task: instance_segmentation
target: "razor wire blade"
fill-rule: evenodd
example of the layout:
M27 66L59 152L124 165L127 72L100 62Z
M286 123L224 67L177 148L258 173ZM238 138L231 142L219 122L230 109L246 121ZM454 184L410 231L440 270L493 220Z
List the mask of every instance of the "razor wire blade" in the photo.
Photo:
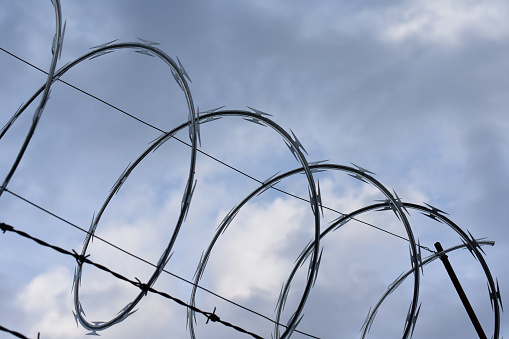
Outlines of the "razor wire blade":
M56 31L51 48L52 57L47 80L31 98L19 108L0 132L0 139L33 101L40 97L30 128L17 156L0 189L0 196L4 193L24 154L40 120L49 97L51 85L69 70L83 62L123 49L133 50L138 53L157 58L168 66L174 79L185 95L188 111L187 121L160 136L121 173L92 222L83 244L81 256L86 257L89 244L93 238L102 216L110 202L136 167L152 152L169 140L179 131L187 129L191 144L190 149L191 155L187 183L183 194L178 218L167 246L161 255L154 271L144 286L153 287L170 258L174 244L186 218L197 182L195 178L197 147L201 144L200 126L205 123L223 118L240 117L252 123L270 128L279 135L299 164L300 168L270 177L234 207L223 219L208 247L204 252L196 270L190 304L195 305L197 287L203 275L214 246L244 205L279 182L294 175L304 173L308 184L309 202L314 218L314 239L302 250L288 279L283 285L276 307L276 325L274 329L274 338L289 338L297 327L303 316L303 310L318 274L322 253L320 242L323 237L337 230L359 215L374 210L392 210L402 224L408 237L411 263L412 268L394 281L374 308L370 309L361 331L362 339L366 336L383 301L409 276L413 275L413 293L404 327L402 338L408 338L412 335L420 309L419 298L420 276L422 267L439 257L439 252L423 260L421 254L421 246L414 236L407 214L407 209L414 209L454 230L462 238L463 244L447 249L443 253L466 247L479 262L486 276L494 315L494 329L493 338L499 339L501 301L499 288L493 277L483 256L481 246L493 245L493 242L478 240L465 232L445 216L444 212L430 205L424 206L403 202L395 192L391 192L371 175L375 174L357 165L349 166L307 161L306 150L292 131L288 132L271 119L271 115L256 109L244 110L225 110L221 108L200 112L195 108L187 80L189 76L179 60L175 60L156 47L157 43L143 39L139 42L119 42L115 40L92 48L89 52L57 69L56 66L62 50L65 26L62 22L60 0L52 0L55 9ZM316 171L337 171L345 173L375 187L385 196L385 200L341 216L322 232L320 225L324 207L319 186L314 177ZM147 293L143 290L113 318L105 322L87 321L80 299L80 287L83 271L83 262L78 262L73 282L75 317L83 327L95 334L123 321L133 313L136 306ZM295 309L286 326L279 325L293 278L298 270L309 259L305 288ZM191 338L195 338L194 311L188 311L188 326Z

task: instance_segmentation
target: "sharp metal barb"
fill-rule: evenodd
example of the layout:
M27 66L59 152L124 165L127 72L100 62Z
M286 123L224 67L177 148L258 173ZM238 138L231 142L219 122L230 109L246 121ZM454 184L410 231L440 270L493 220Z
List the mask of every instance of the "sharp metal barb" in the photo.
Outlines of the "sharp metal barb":
M99 332L98 334L97 331L98 330L94 330L88 333L85 334L87 335L96 336L100 336Z
M92 49L99 49L104 48L109 45L117 41L118 41L118 39L114 39L116 40L113 40L109 42L96 46L89 48Z
M207 110L201 113L205 114L208 114L213 113L227 106L224 105L219 107L212 109Z
M411 215L410 214L404 204L401 199L393 189L394 194L396 198L395 199L397 207L398 207L403 210L409 215Z
M262 121L261 123L259 119L253 117L251 118L242 118L245 120L252 123L260 125L265 127L267 126L262 123Z
M64 39L66 28L66 21L64 21L64 24L59 44L60 44L59 49L59 59L61 58L61 54L63 49L63 45Z
M150 52L150 51L144 48L137 50L134 51L137 53L138 53L149 56L154 57L156 57L151 53Z
M282 286L277 305L276 338L280 327L285 327L279 323L281 311L285 307L294 275L311 256L307 272L307 281L299 303L286 325L285 338L289 337L303 319L303 310L311 289L315 285L323 254L322 237L339 228L351 220L356 220L405 240L409 242L411 263L414 276L414 295L407 315L404 338L412 337L421 306L418 299L420 277L424 265L447 252L440 250L436 253L421 245L418 239L417 244L406 214L410 215L408 209L414 209L426 216L452 228L461 236L463 244L456 248L466 247L481 264L487 276L489 295L494 313L498 318L499 307L503 309L498 280L495 285L491 274L481 254L487 255L480 246L490 243L473 237L471 233L467 235L446 217L447 213L426 203L427 207L403 202L394 189L392 195L388 189L371 176L376 174L351 162L353 167L330 164L320 165L326 161L307 162L302 153L309 154L292 130L287 131L269 118L270 114L247 106L251 111L231 110L219 112L224 106L203 112L193 102L187 81L192 82L179 57L174 60L156 47L159 43L140 38L141 42L114 43L119 39L110 41L94 47L80 58L69 62L55 72L57 61L61 57L66 29L66 21L62 21L60 1L51 0L56 12L56 30L51 43L52 61L51 66L47 73L46 83L29 102L42 93L39 104L35 110L29 132L10 171L0 189L0 195L5 191L16 195L8 190L7 186L22 157L49 100L53 84L58 80L112 107L138 121L160 132L164 131L60 79L70 69L83 61L91 60L120 49L127 49L159 59L169 66L173 77L185 95L188 111L188 120L170 133L164 133L154 140L149 147L133 164L129 164L113 185L98 214L94 214L88 231L69 223L86 233L81 252L69 251L28 235L0 222L0 231L16 233L32 240L41 245L73 257L76 261L71 291L75 293L73 313L77 326L81 325L90 331L87 335L93 335L126 319L137 311L136 305L149 292L158 294L187 308L190 325L198 312L206 317L208 321L217 322L257 338L261 337L220 319L215 308L212 313L203 311L196 307L194 294L189 304L168 294L152 288L173 255L173 245L189 211L191 202L197 183L195 175L197 158L197 143L201 146L201 124L225 117L240 117L250 123L270 128L280 136L302 167L278 176L279 172L266 180L238 206L233 207L223 219L210 246L203 252L194 276L196 282L191 282L194 291L201 288L198 284L204 272L218 237L225 231L247 201L277 184L282 179L298 173L306 173L309 197L315 217L314 238L307 244L298 257L290 277ZM180 215L170 241L156 265L146 262L156 268L152 276L146 283L129 279L114 271L89 259L88 246L95 238L94 234L110 201L118 192L131 173L147 154L154 151L183 128L187 128L192 145L185 142L192 150L188 177L182 197ZM324 214L320 182L309 173L337 170L374 187L387 198L383 204L374 204L340 216L331 223L330 227L322 232L318 208ZM79 296L84 265L91 265L139 288L139 295L129 303L110 321L87 321ZM358 214L377 209L381 211L391 209L404 226L408 239L357 219ZM362 328L365 332L370 330L379 305L369 311ZM0 139L25 109L23 103L0 132ZM386 293L390 294L406 278L406 274L400 276L390 284ZM434 254L423 261L421 248L428 250ZM34 206L64 221L64 219L26 200ZM499 327L497 317L494 336L498 339ZM130 253L104 240L108 244L135 257ZM29 63L2 48L7 53L30 65ZM194 339L193 326L188 326Z
M179 78L177 73L173 70L171 70L171 72L175 80L181 89L182 90L184 91L184 87L182 83L180 78Z
M365 174L367 173L371 174L376 175L375 173L368 170L364 168L353 163L350 163L353 165L360 171Z
M503 306L501 296L498 280L498 277L496 280L496 286L497 290L496 292L496 296L498 299L502 310L503 312Z
M104 55L107 54L114 52L114 50L105 50L103 51L102 51L89 58L89 60L91 60Z
M431 205L426 203L427 202L422 202L431 209L432 209L433 213L438 214L443 214L447 215L449 214Z
M251 107L250 106L246 106L255 113L259 115L260 116L272 116L272 115L259 110Z
M150 46L156 45L160 45L160 43L155 42L143 39L138 37L139 40L142 41L145 45Z
M403 272L388 286L388 290L392 292L392 291L400 285L400 284L404 281L399 279L404 275L405 272Z
M316 166L323 163L330 161L328 160L320 160L322 161L317 161L311 162L309 163L309 167Z
M427 213L421 212L421 214L426 216L438 222L443 223L440 219L438 219L436 215L431 213Z
M77 314L73 311L72 312L72 313L75 319L76 325L78 327L79 327L78 318Z
M213 117L201 118L200 119L198 122L199 124L203 124L209 122L221 119L223 117L215 116L217 117ZM205 114L205 112L201 112L204 114Z
M473 247L479 249L485 256L486 254L479 244L478 243L476 239L474 238L470 232L471 231L467 231L470 237L470 239L472 243ZM485 239L484 237L483 239Z
M294 133L290 128L290 130L293 136L293 140L297 148L301 148L304 153L307 154L308 154L304 147L303 146Z
M189 76L184 67L180 61L178 57L177 56L177 60L179 64L179 68L182 74L191 82L192 82Z
M299 160L297 156L296 151L293 145L291 144L289 144L285 142L287 146L290 150L292 154L295 158L298 162Z
M317 181L317 202L320 209L321 209L322 217L324 217L324 213L323 209L321 193L320 188L320 183L321 182Z
M354 174L347 174L350 176L361 181L365 183L369 183L369 182L365 180L365 179L358 174L352 175Z

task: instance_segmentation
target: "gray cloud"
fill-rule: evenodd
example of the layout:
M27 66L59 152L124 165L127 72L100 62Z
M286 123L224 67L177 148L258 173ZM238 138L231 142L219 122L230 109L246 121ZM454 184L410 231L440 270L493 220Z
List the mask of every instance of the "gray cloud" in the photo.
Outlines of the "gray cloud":
M202 111L227 104L227 108L254 107L274 115L274 120L297 135L310 154L308 159L348 164L352 161L377 173L377 178L405 199L422 199L450 213L451 218L475 236L497 240L496 247L486 249L487 259L503 291L507 290L507 230L504 212L509 198L508 183L507 52L507 3L497 0L476 4L453 1L414 1L349 3L229 2L99 2L61 3L67 26L61 65L100 44L115 39L132 42L138 37L162 43L160 48L174 58L177 54L191 77L193 98ZM113 109L57 83L34 138L9 188L86 228L125 166L136 158L160 132L143 126ZM368 309L401 271L409 267L405 243L400 244L404 258L388 249L399 242L352 225L326 242L327 260L305 311L302 330L326 336L356 336ZM158 240L156 248L165 244L180 200L189 164L189 149L173 140L145 160L114 201L99 232L122 240L143 256L157 259L154 249L129 243L132 236ZM62 78L167 131L187 119L186 101L167 68L156 59L126 51L117 52L83 63ZM200 255L225 213L257 184L200 156L197 169L198 185L181 238L169 267L191 279ZM241 120L225 120L202 125L203 149L262 180L275 173L298 165L275 134ZM33 2L5 4L0 23L1 47L47 70L54 27L52 5ZM2 295L21 295L38 283L41 288L67 280L53 272L57 264L71 272L74 263L22 239L7 245L15 235L2 235L0 275L16 282L1 290ZM423 280L422 312L414 337L431 337L441 331L451 337L472 336L467 319L444 316L463 312L455 297L440 290L448 283L438 261L428 267ZM75 326L67 299L57 295L35 313L24 313L9 300L0 309L5 326L32 336L35 330L52 337L83 338L86 331ZM140 304L140 311L116 328L100 334L105 337L174 336L185 336L185 309L153 297ZM0 204L2 220L62 247L79 249L84 235L6 194ZM44 81L46 76L1 51L0 55L2 122L6 120ZM488 296L478 263L465 251L454 257L489 334L492 328ZM399 336L410 299L409 287L404 285L380 313L370 334L370 338ZM319 177L324 190L330 189L329 204L346 208L368 201L370 191L342 178ZM0 142L0 175L5 175L27 131L36 106L32 105ZM217 306L220 316L267 336L273 325L201 293L200 306L211 310ZM292 261L312 234L305 216L293 234L286 234L285 246L267 249L275 262ZM215 290L225 286L229 266L213 269L230 255L232 270L242 264L231 260L248 254L228 253L229 244L214 255L203 284ZM455 245L460 239L445 229L429 226L412 212L412 220L423 245L430 247L438 240ZM243 304L271 313L278 292L245 282L253 294L238 298ZM377 252L366 251L356 262L350 256L353 243L383 238ZM165 276L157 286L186 300L190 289ZM199 334L236 338L239 334L207 325L199 318ZM271 192L248 207L245 213L265 205L265 212L275 210L279 202ZM401 227L389 218L373 214L367 218L403 234ZM293 180L282 186L306 196L305 180ZM242 247L243 230L232 230L231 241ZM261 276L279 265L254 269L250 274ZM257 223L239 218L238 224L254 230ZM309 206L296 207L290 204L283 207L295 213ZM104 303L118 304L113 295L104 297ZM94 256L109 260L99 246ZM507 330L507 317L502 315L502 336ZM177 316L166 323L158 317ZM39 301L33 296L24 307ZM390 261L374 260L385 254ZM60 327L60 318L71 323ZM177 135L187 141L186 131ZM100 295L100 287L89 287ZM114 233L117 228L130 233Z

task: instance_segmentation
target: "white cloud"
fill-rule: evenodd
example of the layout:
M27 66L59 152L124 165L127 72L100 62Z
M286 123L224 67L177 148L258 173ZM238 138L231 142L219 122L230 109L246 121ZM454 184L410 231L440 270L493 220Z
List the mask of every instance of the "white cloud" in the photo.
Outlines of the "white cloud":
M302 224L302 218L308 211L301 208L302 203L296 201L278 198L271 203L252 204L246 205L228 228L212 253L210 261L210 269L213 273L217 284L218 293L228 298L249 298L257 289L265 291L275 296L279 291L285 273L291 265L291 259L281 257L279 253L286 247L286 243L292 232L297 231Z
M407 40L416 39L432 43L455 45L462 42L467 38L474 36L486 39L503 40L509 35L509 7L506 1L462 1L458 0L440 1L413 1L406 7L396 8L387 12L386 25L382 30L382 35L387 41L402 42Z
M70 288L72 280L72 274L67 268L60 266L56 266L37 276L21 291L17 298L20 307L24 312L24 316L29 319L30 329L27 333L40 332L45 336L57 339L62 338L77 338L76 333L76 325L71 312L72 296L70 292ZM74 336L68 336L74 332Z
M508 193L501 184L507 172L506 121L504 114L506 105L504 49L508 33L508 4L504 1L378 1L370 3L327 1L312 3L293 1L228 3L209 12L210 4L200 4L198 12L177 6L168 7L167 3L152 3L148 12L139 3L98 6L88 2L63 7L68 23L61 65L66 56L118 37L125 41L140 36L162 42L161 49L171 55L178 54L193 78L193 95L202 109L226 105L249 105L273 113L275 122L292 127L314 160L353 161L378 173L377 178L406 201L431 203L480 228L472 233L497 239L497 248L506 248L503 208ZM56 85L37 134L10 188L32 193L28 197L85 227L125 165L144 148L153 133L140 134L124 117L102 109L102 103L82 104L92 99L60 90ZM299 252L313 234L309 204L264 196L246 206L216 246L203 282L228 296L257 304L268 303L272 313L281 285ZM398 246L405 269L409 264L407 243L354 222L326 239L321 271L311 297L318 302L309 304L302 325L317 328L310 315L336 314L339 318L324 322L323 329L334 334L343 328L341 312L359 312L361 323L370 305L363 305L364 292L380 296L370 288L376 283L384 288L403 270L388 258L400 259L390 246ZM179 209L188 168L189 150L183 146L183 152L163 154L161 149L134 172L108 209L97 231L120 245L156 262ZM140 65L155 59L147 57L128 65L129 57L141 57L136 53L119 52L80 66L72 79L98 95L159 126L173 127L174 119L159 119L168 111L175 112L176 124L186 119L185 112L170 109L173 98L168 96L164 74L154 67L149 74ZM245 190L258 184L241 182L229 170L198 157L198 182L191 208L168 268L191 276L210 233ZM223 120L202 127L203 149L263 180L283 167L298 166L276 134L246 123L226 125ZM86 330L76 327L72 316L71 269L53 267L54 263L39 257L42 266L24 289L18 301L31 327L14 326L27 335L41 330L42 338L82 338ZM42 66L49 63L54 18L42 15L29 3L13 22L20 25L3 31L5 46ZM172 318L171 302L152 303L150 296L132 318L100 335L121 338L157 337L184 332L185 320ZM45 239L70 249L83 239L82 234L27 209L11 208L12 197L2 197L3 217L19 221L18 228L30 227ZM94 321L101 308L113 314L130 299L118 283L88 268L84 275L83 296ZM344 174L336 181L319 178L324 203L346 212L384 198L372 187L347 177L354 185L343 185ZM44 76L9 56L3 55L2 97L11 102L5 112L14 112L26 96L19 93L43 82ZM95 243L90 252L93 258L132 278L150 274L153 269ZM404 235L403 228L391 211L366 214L365 220ZM1 143L10 157L23 141L7 135ZM507 254L489 249L489 260L505 269L502 260ZM442 228L424 225L430 240L446 234ZM455 44L468 49L468 53L443 53L439 50ZM211 311L218 301L200 297L198 306ZM166 291L175 292L165 274L157 284ZM11 252L4 257L5 276L10 276ZM405 315L395 319L390 306L388 320L400 326ZM330 292L352 303L333 304ZM232 307L239 321L255 321ZM383 335L384 322L382 318L372 336ZM307 197L306 184L291 187ZM428 323L436 324L437 314L430 314ZM133 70L129 77L116 78L121 73ZM160 74L163 79L154 83L152 74ZM424 54L415 45L431 47ZM140 80L139 87L122 86ZM26 134L17 124L14 134ZM412 220L427 217L412 212ZM106 95L115 86L119 95ZM44 13L53 13L49 1ZM150 105L164 97L164 104ZM176 88L170 72L168 82ZM34 21L23 20L35 14ZM502 293L506 286L500 278Z
M257 4L263 13L268 13L272 16L277 15L281 21L294 16L302 17L298 28L301 37L312 40L325 41L330 34L344 36L356 36L367 33L371 36L381 37L383 41L398 42L404 42L410 40L417 40L440 45L456 45L471 37L501 41L509 36L509 4L503 0L477 1L448 0L444 1L436 0L417 0L419 1L385 2L370 5L352 4L347 5L335 2L324 1L318 6L299 3L278 4L268 3Z
M42 338L62 339L83 338L88 331L81 326L77 327L72 313L73 305L72 296L70 292L70 285L72 281L72 273L65 267L60 266L51 268L47 271L35 277L20 293L17 298L19 306L31 327L22 331L31 337L31 333L41 333ZM132 315L124 322L99 333L104 338L137 338L146 335L152 338L165 331L181 336L185 335L185 309L162 297L150 295L139 304L140 310ZM93 294L93 306L99 305L110 310L114 316L116 310L110 306L118 301L113 299L126 299L126 291L118 286L114 286L103 281L93 281L87 287L89 288L88 295ZM88 320L95 317L92 306L92 311L86 310ZM171 286L167 286L168 290L172 290ZM128 300L121 300L122 303Z

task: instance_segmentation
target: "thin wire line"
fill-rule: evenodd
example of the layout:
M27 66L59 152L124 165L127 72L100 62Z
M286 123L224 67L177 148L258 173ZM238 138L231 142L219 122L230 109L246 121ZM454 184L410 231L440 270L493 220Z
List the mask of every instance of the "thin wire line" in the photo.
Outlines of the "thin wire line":
M96 96L69 83L61 79L57 80L84 94L134 119L139 122L160 132L165 133L165 131L147 122ZM86 230L70 222L63 218L7 189L7 192L47 213L60 220L88 234ZM198 152L250 179L262 184L262 181L224 162L201 150L197 150ZM274 323L277 323L270 318L250 309L225 298L203 287L196 285L199 288L219 298L231 303L236 306L246 310L264 318ZM144 259L129 252L98 236L94 235L94 237L119 250L154 267L155 265ZM406 238L391 232L372 224L356 218L351 219L384 232L388 234L409 242ZM47 72L31 63L1 47L0 49L9 55L30 66L46 74ZM308 202L309 200L290 193L275 187L271 188L297 199ZM162 271L192 285L196 284L166 270ZM345 214L332 208L322 206L326 209L342 215L346 215ZM175 136L174 137L176 140L188 146L191 145ZM312 335L296 330L296 332L315 338L319 338ZM419 245L423 249L429 250L427 247ZM283 326L282 324L277 324Z
M69 83L59 78L58 80L84 94L89 96L130 117L160 132L165 133L165 131L151 124L144 121L114 105ZM201 150L197 149L198 152L223 165L235 171L244 176L261 184L263 182L248 174L224 162ZM410 243L409 239L386 230L373 224L367 222L356 218L351 219L371 227L406 241ZM40 68L1 47L0 48L1 50L17 59L34 68L46 74L48 73ZM290 193L275 187L272 188L282 193L292 197L309 203L309 200ZM326 206L323 206L323 208L342 215L346 215L344 213ZM175 136L173 136L176 140L189 147L191 147L191 145ZM433 253L428 247L419 245L419 247Z
M59 81L82 93L95 99L121 112L143 124L144 124L150 127L163 133L166 132L149 123L144 121L129 113L121 109L94 95L75 86L63 80L59 79ZM1 47L0 48L1 50L15 58L47 75L48 73L44 70L27 61L16 55L8 51Z
M141 282L138 278L134 281L112 270L105 266L92 261L93 260L88 259L88 255L81 255L72 249L72 252L57 246L48 243L38 238L32 236L25 232L15 229L13 226L0 222L0 230L4 233L8 231L15 233L21 236L34 241L39 245L50 248L60 253L74 257L80 265L86 263L111 274L116 278L129 283L141 289L143 293L151 292L160 295L177 303L178 304L203 315L209 319L206 321L218 322L228 327L230 327L240 332L251 335L253 337L259 339L263 339L261 336L225 321L221 320L220 317L215 314L215 308L213 313L203 311L195 306L187 304L183 301L164 292L159 291L153 288L149 285Z
M271 322L280 326L286 327L285 325L278 323L269 317L226 298L210 290L169 271L163 268L163 272L168 274L200 289L220 299L230 303L233 305L259 316ZM6 188L5 191L19 199L48 214L81 231L89 235L89 232L83 228L75 224L39 205L17 194ZM141 261L153 267L157 267L156 265L120 247L101 237L94 234L93 237L132 257ZM320 338L296 329L295 332L308 336L312 338L320 339Z
M30 339L24 335L20 333L6 328L0 325L0 331L3 331L11 334L15 336L16 337L23 339Z

